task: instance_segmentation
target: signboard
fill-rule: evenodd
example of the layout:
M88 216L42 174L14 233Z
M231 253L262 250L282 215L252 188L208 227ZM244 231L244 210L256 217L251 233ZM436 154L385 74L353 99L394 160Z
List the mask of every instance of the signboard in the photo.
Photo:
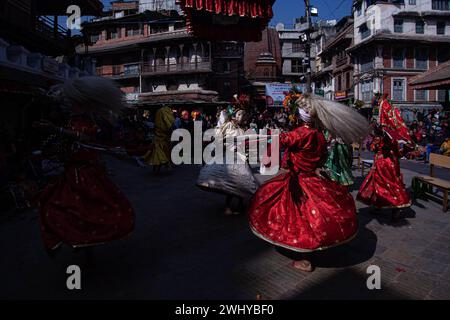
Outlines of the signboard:
M324 97L325 94L323 89L319 89L317 88L316 87L315 92L316 95Z
M125 94L125 101L130 104L134 103L138 103L139 101L139 93L129 93Z
M335 100L341 100L347 98L347 94L346 91L338 91L336 92L335 93Z
M305 91L304 85L289 84L283 83L267 83L265 89L266 101L267 107L283 107L283 102L286 96L293 87L295 87L301 92Z

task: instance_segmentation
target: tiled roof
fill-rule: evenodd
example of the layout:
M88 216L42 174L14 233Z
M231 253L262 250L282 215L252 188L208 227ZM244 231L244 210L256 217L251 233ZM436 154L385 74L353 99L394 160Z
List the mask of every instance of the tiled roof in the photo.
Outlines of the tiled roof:
M411 79L409 83L416 89L436 89L440 88L445 89L445 88L450 89L450 60L446 62L441 64L436 67L429 70L420 75L416 76Z

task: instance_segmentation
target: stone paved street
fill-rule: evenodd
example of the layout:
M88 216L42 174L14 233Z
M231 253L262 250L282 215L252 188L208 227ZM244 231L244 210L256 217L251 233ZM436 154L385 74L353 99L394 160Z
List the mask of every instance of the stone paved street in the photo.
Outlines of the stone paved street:
M154 176L149 168L141 168L130 162L107 158L113 178L129 197L136 209L136 229L130 238L94 249L94 259L90 263L83 252L73 252L66 247L53 259L47 257L40 238L37 213L33 212L18 214L0 215L0 247L4 257L0 266L0 298L14 299L21 298L44 299L50 298L73 299L256 299L257 294L268 299L450 299L450 215L441 211L441 204L419 200L404 213L404 219L391 224L389 211L374 217L365 206L358 203L360 226L359 235L348 244L316 254L317 270L311 274L302 273L291 267L290 254L258 239L251 233L245 216L224 217L222 213L224 202L223 196L200 191L194 185L200 166L184 166L175 168L173 172ZM72 292L66 289L66 267L73 264L80 265L82 270L82 291ZM366 286L368 265L378 265L381 269L382 290L369 291ZM426 165L403 161L402 166L408 187L415 172L427 173ZM352 193L355 197L362 178L358 176L357 183ZM448 178L448 172L437 170L439 176Z

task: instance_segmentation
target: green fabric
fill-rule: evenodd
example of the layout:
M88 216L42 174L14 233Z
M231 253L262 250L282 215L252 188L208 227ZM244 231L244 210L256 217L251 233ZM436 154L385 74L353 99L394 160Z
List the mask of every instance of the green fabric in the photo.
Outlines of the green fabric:
M352 185L354 182L354 178L352 174L352 150L350 146L336 142L335 142L330 151L325 167L329 172L330 178L335 181L342 185Z

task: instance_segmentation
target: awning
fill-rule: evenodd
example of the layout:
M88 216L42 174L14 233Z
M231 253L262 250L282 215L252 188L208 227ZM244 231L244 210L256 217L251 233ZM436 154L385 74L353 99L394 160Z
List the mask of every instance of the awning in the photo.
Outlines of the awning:
M262 32L267 26L273 15L272 6L275 0L176 0L186 15L187 26L189 31L195 36L209 39L235 41L256 41L260 40L262 36Z
M413 89L418 90L450 90L450 60L437 66L419 75L412 78L409 83Z

